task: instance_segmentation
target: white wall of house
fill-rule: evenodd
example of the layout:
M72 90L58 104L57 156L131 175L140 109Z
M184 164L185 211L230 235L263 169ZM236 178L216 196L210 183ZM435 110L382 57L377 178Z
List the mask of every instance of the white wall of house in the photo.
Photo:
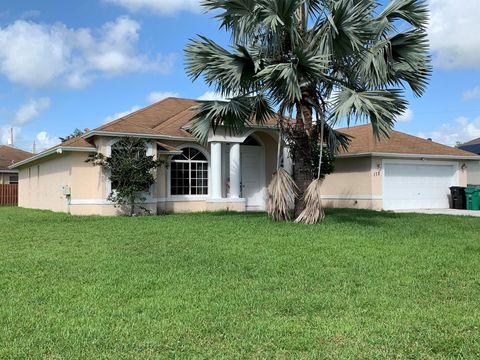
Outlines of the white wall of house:
M468 169L468 178L467 180L468 184L476 185L480 185L480 161L472 161L467 163Z

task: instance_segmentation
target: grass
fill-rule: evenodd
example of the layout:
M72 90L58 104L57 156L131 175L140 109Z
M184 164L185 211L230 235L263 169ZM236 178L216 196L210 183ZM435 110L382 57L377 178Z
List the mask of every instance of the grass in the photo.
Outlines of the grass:
M348 210L329 210L324 224L313 226L271 222L262 214L240 214L220 213L131 218L72 217L67 215L13 208L0 208L0 228L3 234L0 244L0 359L96 359L233 358L368 359L383 358L414 359L480 358L480 222L478 218L382 213Z

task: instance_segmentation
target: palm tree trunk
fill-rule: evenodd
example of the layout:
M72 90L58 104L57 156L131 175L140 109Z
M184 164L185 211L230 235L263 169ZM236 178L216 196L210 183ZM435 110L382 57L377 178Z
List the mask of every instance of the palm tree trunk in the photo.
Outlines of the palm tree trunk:
M294 217L297 218L303 211L305 207L304 201L303 197L308 187L312 180L311 176L309 176L308 165L305 164L302 154L297 154L295 155L294 178L295 182L298 188L298 196L295 201L294 213Z
M294 214L296 218L302 213L305 207L304 200L304 195L309 185L314 178L311 172L311 165L305 162L305 153L301 152L309 149L310 141L310 134L312 126L312 118L313 114L311 106L303 101L297 109L296 129L295 130L294 140L299 146L294 147L298 150L294 155L295 162L294 169L294 179L298 189L298 196L295 201Z

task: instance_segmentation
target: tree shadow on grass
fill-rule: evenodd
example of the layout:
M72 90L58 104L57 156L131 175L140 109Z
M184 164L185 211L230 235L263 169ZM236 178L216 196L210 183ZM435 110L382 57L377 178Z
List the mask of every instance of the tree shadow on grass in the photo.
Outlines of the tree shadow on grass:
M395 220L401 217L406 217L407 214L399 214L392 212L381 211L377 211L358 209L350 209L346 208L344 209L326 209L326 221L330 223L351 224L367 226L374 226L383 224L391 220Z
M391 212L356 209L346 209L326 209L326 217L325 221L316 225L317 226L321 226L324 224L352 224L363 226L374 226L383 224L388 221L397 219L401 217L408 217L408 214L399 214ZM277 223L269 218L266 212L243 212L243 213L227 211L220 211L216 212L201 213L209 217L221 218L238 217L253 219L264 219L273 224ZM310 225L299 224L295 225L301 226L308 226ZM293 219L289 223L295 224ZM278 224L283 223L285 224L285 222L278 222Z

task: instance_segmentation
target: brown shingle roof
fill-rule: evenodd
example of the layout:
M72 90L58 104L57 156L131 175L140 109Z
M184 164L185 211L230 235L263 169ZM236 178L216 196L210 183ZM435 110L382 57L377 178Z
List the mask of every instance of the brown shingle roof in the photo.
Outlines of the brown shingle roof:
M472 153L437 143L411 135L396 131L391 131L389 139L376 140L373 134L372 125L368 124L347 128L337 129L341 132L352 137L348 151L344 155L376 153L410 154L466 157L470 156L474 157L478 155Z
M90 143L83 138L84 137L78 136L80 137L75 137L67 140L56 146L71 147L80 147L91 148L95 148L95 146Z
M176 133L185 123L179 127L164 125L160 131L159 127L173 117L198 104L195 100L175 98L170 97L139 110L107 124L95 129L94 131L119 132L144 134L169 135L175 135L169 133ZM184 121L189 122L191 118L184 118ZM186 136L184 133L182 136Z
M94 129L93 131L102 132L126 133L156 135L163 135L183 137L193 137L186 129L195 116L195 112L191 109L200 103L196 100L169 97L165 99L111 122ZM266 124L276 125L276 118L272 116Z
M15 163L26 159L34 155L29 152L18 149L10 146L0 145L0 170L7 170L9 166Z

